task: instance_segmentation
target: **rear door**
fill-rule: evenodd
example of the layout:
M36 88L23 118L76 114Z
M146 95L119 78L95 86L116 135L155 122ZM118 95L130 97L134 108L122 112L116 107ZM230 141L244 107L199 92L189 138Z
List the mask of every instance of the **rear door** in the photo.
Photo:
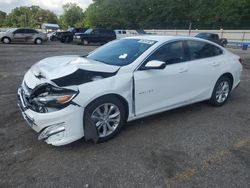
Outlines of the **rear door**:
M188 76L190 80L189 86L191 91L190 96L192 96L190 99L190 103L206 99L210 96L216 82L220 75L221 70L221 66L223 63L223 58L221 58L223 51L218 47L210 43L205 42L201 41L191 40L187 40L185 44L189 50L190 60L187 65L188 67Z
M37 31L36 31L32 29L25 29L25 41L28 42L32 42L34 39L34 35L37 34Z

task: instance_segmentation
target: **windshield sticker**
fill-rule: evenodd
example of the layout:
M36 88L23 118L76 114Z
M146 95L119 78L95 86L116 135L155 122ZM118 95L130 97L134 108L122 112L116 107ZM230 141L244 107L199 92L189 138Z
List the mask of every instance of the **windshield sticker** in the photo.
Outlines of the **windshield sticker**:
M126 59L128 55L129 54L123 54L119 56L119 59Z
M155 43L155 41L149 40L139 40L138 43L142 43L151 45Z

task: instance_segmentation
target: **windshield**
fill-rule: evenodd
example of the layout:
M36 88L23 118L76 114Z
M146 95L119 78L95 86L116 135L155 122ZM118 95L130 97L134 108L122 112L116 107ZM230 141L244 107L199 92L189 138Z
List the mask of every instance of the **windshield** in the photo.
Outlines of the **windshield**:
M102 62L106 64L114 65L119 66L125 66L131 63L154 44L157 42L152 40L132 39L121 39L123 40L118 40L111 42L100 48L95 51L89 55L88 54L87 58Z
M11 28L13 29L9 29L5 32L12 32L16 30L16 28Z
M90 34L93 30L94 29L89 29L84 32L86 34Z

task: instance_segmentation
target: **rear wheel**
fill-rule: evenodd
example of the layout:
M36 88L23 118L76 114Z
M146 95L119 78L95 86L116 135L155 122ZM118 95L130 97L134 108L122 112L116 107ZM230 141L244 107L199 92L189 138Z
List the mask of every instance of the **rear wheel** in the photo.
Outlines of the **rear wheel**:
M86 109L89 112L85 114L84 118L86 118L96 127L99 138L98 142L103 142L108 140L112 138L117 134L119 133L125 121L125 110L123 105L118 98L114 97L108 97L102 97L92 102ZM89 121L85 121L83 122L87 122Z
M229 96L231 91L232 85L231 80L226 76L222 76L216 83L213 92L212 96L209 102L214 106L221 106L225 104L228 99Z
M12 41L7 37L4 37L2 40L3 43L8 44Z
M70 38L71 37L67 36L65 38L65 43L70 43Z

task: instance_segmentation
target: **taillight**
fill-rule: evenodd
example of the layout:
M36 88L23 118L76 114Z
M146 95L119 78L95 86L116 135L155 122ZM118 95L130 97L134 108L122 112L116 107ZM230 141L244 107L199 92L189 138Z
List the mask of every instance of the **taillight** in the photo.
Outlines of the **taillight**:
M241 57L239 60L239 61L242 65L243 63L243 61Z

